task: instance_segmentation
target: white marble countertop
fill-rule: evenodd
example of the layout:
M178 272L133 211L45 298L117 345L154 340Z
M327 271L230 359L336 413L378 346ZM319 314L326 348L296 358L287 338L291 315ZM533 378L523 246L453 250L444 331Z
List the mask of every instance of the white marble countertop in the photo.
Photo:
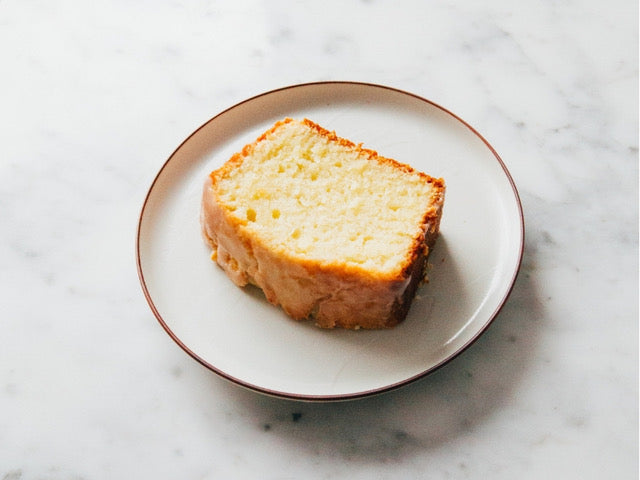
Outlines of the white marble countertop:
M523 1L285 2L14 1L0 1L0 125L0 245L2 324L0 339L0 480L22 479L415 478L445 479L638 478L638 5L630 0ZM462 355L432 375L393 392L356 401L322 404L275 399L242 389L205 370L173 343L156 321L142 295L135 266L135 234L142 201L158 169L179 143L205 120L238 101L278 87L319 80L354 80L388 85L426 97L452 110L480 131L500 153L518 186L526 218L526 247L521 271L509 302L486 333Z

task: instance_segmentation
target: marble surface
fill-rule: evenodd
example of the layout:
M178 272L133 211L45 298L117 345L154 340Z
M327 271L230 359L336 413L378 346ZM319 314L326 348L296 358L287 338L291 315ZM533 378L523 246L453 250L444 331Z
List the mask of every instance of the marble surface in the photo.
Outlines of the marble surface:
M638 5L632 1L549 0L541 1L262 2L40 1L0 1L0 175L0 291L2 308L0 342L0 479L237 478L291 479L296 478L565 479L638 478ZM490 141L510 169L521 195L526 221L526 248L521 271L509 301L486 334L452 363L413 385L382 395L351 402L320 404L275 399L241 389L205 370L181 351L158 325L143 297L135 269L135 234L141 205L156 171L185 137L206 120L236 102L277 87L318 80L358 80L397 87L436 101L464 118Z

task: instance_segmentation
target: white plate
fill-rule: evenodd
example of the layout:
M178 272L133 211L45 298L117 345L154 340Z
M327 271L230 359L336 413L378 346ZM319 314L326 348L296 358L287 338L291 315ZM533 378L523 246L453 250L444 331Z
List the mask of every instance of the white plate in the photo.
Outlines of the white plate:
M183 142L168 159L153 182L143 206L138 227L137 250L138 271L145 296L162 327L193 358L216 373L243 386L271 395L308 400L333 400L359 397L395 388L428 374L460 353L486 329L504 303L514 283L522 256L524 234L522 209L514 183L496 152L474 129L452 113L423 98L388 87L350 82L325 82L293 86L262 94L232 107L208 121ZM394 329L381 331L320 330L309 322L295 322L265 300L260 291L252 287L238 289L209 258L210 252L200 235L199 216L201 190L207 174L277 121L287 116L312 120L342 136L446 181L447 189L440 237L430 257L430 282L420 288L406 320Z

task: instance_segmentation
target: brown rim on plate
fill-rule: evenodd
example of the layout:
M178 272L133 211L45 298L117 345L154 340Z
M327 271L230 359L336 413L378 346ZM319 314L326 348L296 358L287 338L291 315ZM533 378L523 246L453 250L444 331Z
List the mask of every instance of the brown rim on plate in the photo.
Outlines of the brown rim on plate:
M447 109L429 100L412 93L395 88L371 83L350 81L321 81L288 86L265 92L242 101L222 111L204 123L188 136L172 153L164 163L156 175L145 197L139 217L136 235L136 261L138 275L144 295L154 315L162 327L179 347L200 364L220 376L238 385L257 392L281 398L309 401L334 401L356 399L390 391L409 384L430 374L453 360L477 340L491 324L506 302L513 288L521 265L524 249L524 215L519 195L513 179L501 158L489 142L474 128L458 116ZM412 98L436 108L448 115L464 126L485 144L500 166L510 185L515 199L519 220L520 243L516 265L507 288L498 304L482 326L459 348L436 364L413 376L380 388L344 394L315 395L284 392L256 385L231 375L208 362L190 348L173 332L156 307L147 286L142 266L140 249L142 225L145 211L151 195L158 180L167 166L186 143L200 131L212 122L231 111L249 102L274 93L314 86L330 86L347 85L367 87L395 92Z

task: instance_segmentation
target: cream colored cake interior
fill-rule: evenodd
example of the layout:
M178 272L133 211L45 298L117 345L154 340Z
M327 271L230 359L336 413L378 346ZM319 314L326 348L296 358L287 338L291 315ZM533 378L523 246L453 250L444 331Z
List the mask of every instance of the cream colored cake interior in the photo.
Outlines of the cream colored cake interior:
M344 262L387 273L399 265L410 248L429 203L431 186L416 173L407 173L385 164L370 160L355 150L331 141L299 122L289 122L257 144L252 154L247 157L240 166L231 170L218 183L220 198L253 235L257 236L274 250L329 263L339 258Z

